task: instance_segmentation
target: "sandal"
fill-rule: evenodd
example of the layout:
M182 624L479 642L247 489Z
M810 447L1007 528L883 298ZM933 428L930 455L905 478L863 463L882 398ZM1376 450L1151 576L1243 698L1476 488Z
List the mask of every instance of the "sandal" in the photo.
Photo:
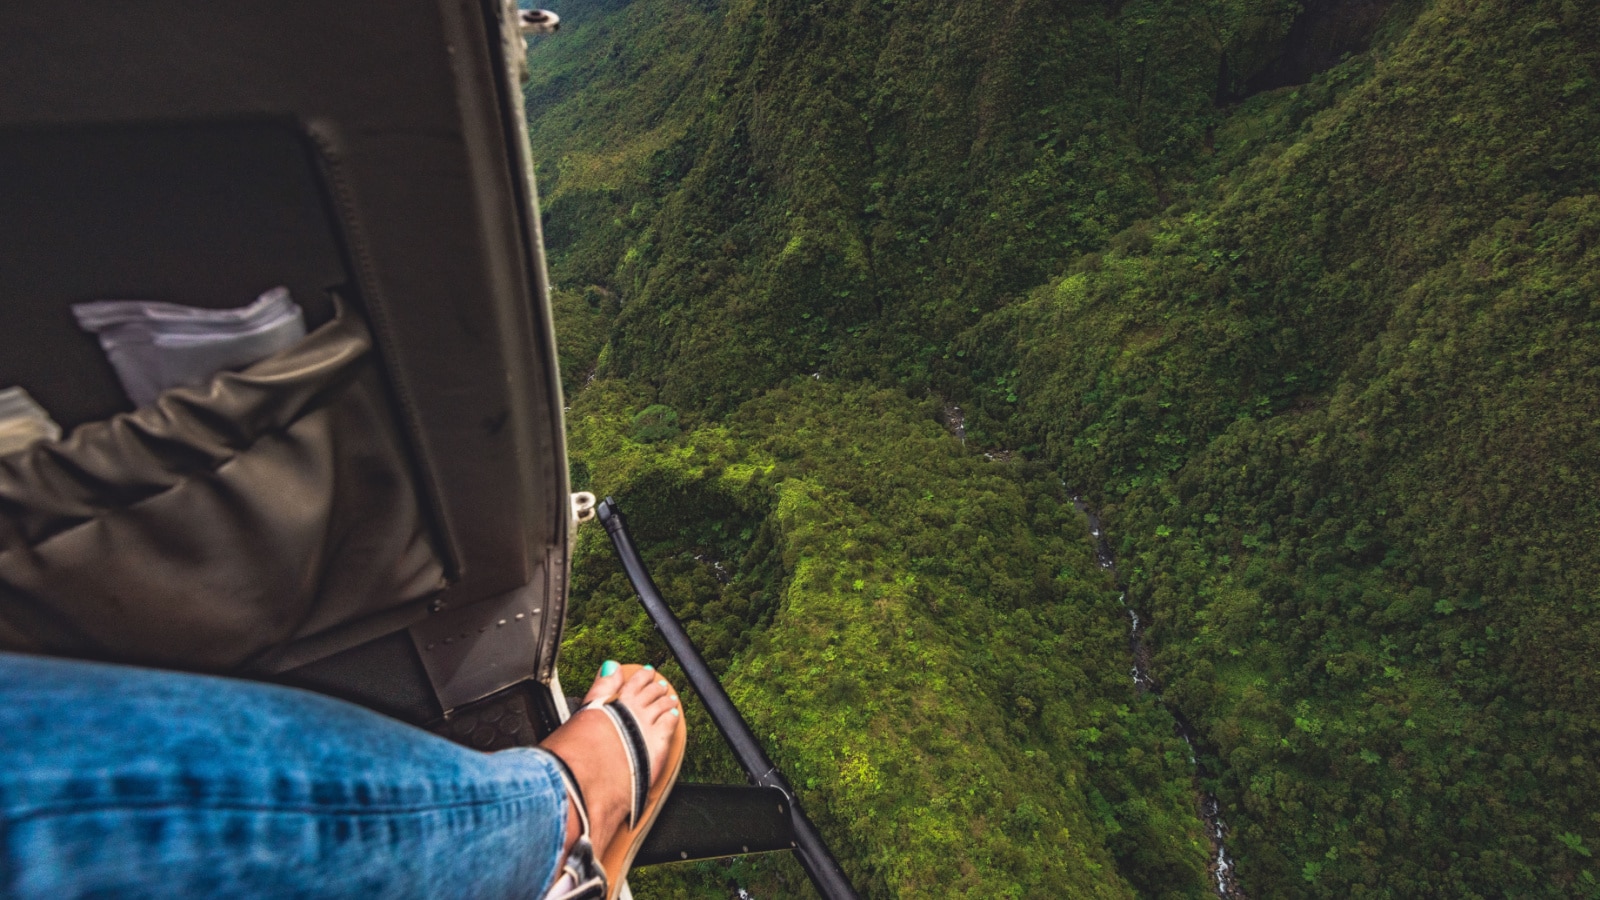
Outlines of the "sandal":
M593 708L607 713L622 739L627 752L634 788L628 818L607 848L600 862L611 883L606 900L615 900L631 864L678 778L686 752L686 725L680 711L674 732L662 761L665 773L653 783L651 767L642 729L630 709L613 699L594 701L577 711ZM621 666L621 678L624 683L642 666L631 664Z
M591 839L588 817L582 792L566 763L554 754L581 822L580 837L569 853L555 886L546 894L546 900L615 900L625 881L626 874L679 775L686 751L686 726L681 714L662 762L665 774L652 784L652 770L643 731L631 710L613 698L591 702L572 712L573 716L591 708L606 713L621 739L628 761L633 789L628 816L597 863ZM638 665L621 666L622 683L642 667Z

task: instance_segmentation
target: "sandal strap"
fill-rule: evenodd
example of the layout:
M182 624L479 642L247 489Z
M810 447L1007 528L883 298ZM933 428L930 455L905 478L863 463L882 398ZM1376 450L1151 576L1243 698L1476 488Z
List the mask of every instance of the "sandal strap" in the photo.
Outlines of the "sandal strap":
M578 839L564 861L562 869L555 883L542 900L606 900L609 887L605 871L598 861L588 837L584 836Z
M545 896L544 900L606 900L609 887L606 874L596 855L591 839L590 825L585 798L576 778L567 763L557 754L541 751L556 762L567 792L572 800L580 822L580 834L564 860L555 882Z
M564 759L556 754L546 751L547 755L557 764L566 787L567 791L573 800L580 822L580 835L586 839L590 833L590 825L587 810L586 800L576 777Z
M651 771L648 750L642 727L630 709L613 698L605 702L596 701L586 705L579 710L594 708L606 713L622 739L632 778L632 793L628 821L629 828L635 827L645 810L651 781Z

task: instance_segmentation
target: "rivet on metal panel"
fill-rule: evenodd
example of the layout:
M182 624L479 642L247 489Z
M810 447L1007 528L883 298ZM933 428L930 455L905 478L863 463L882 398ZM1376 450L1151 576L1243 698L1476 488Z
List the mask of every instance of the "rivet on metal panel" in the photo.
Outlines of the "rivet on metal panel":
M446 709L463 707L534 675L538 641L544 637L532 627L540 619L525 612L532 606L530 594L546 588L548 580L539 572L525 586L441 617L411 626L411 634L419 651L426 651L427 645L434 644L434 650L420 653L440 705Z

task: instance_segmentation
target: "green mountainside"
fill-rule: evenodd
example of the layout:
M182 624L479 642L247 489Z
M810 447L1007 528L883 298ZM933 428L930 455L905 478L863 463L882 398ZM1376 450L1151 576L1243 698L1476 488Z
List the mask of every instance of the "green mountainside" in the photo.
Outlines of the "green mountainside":
M1251 897L1600 897L1600 496L1600 16L1576 0L1246 0L1083 2L616 0L557 7L564 30L532 51L528 106L552 266L576 484L620 499L661 585L867 896L1215 897L1200 794L1219 798L1241 889ZM580 541L564 669L580 673L606 657L666 659L598 532ZM805 896L804 876L781 856L645 869L632 879L641 896ZM740 780L703 713L692 709L691 779ZM1160 698L1134 689L1123 595L1140 615ZM1072 490L1100 514L1119 566L1103 570ZM1175 729L1174 709L1199 735L1199 772Z

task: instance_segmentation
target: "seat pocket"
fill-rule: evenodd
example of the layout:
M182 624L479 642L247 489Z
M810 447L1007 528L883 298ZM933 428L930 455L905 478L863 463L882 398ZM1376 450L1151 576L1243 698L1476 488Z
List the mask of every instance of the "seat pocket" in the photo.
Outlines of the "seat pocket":
M300 341L238 372L221 372L201 386L169 389L148 406L78 428L64 441L44 442L0 459L0 648L223 672L241 670L287 644L421 602L444 587L443 571L417 497L410 465L373 358L369 330L355 311L342 304L335 318Z

